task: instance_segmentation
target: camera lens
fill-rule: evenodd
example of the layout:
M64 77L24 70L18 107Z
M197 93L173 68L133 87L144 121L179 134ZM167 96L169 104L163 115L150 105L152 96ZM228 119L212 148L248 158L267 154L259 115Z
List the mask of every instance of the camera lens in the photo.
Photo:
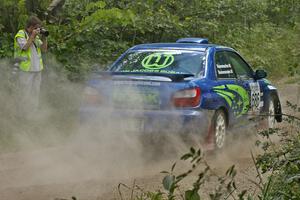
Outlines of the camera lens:
M41 28L40 31L41 34L47 37L49 35L49 31L43 28Z

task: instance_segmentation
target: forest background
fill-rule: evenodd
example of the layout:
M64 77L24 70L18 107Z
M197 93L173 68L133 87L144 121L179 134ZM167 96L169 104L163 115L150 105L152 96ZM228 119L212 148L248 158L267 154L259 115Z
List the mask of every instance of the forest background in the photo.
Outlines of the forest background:
M29 15L35 14L43 20L44 26L51 32L48 38L49 44L49 52L45 58L49 60L55 58L62 66L47 66L62 71L72 80L78 80L83 78L96 67L104 69L128 48L136 44L158 42L173 42L182 37L206 37L213 43L231 46L239 51L254 68L263 68L267 70L271 77L286 75L292 75L299 72L300 54L300 1L296 0L171 0L164 1L158 0L104 0L100 1L92 0L0 0L0 58L13 58L13 38L17 31L23 28Z
M47 119L39 129L35 127L31 137L41 143L43 137L53 129L45 130L49 127L55 126L56 130L64 130L64 135L72 134L78 110L83 83L77 88L77 81L82 80L95 68L103 70L127 49L136 44L158 42L173 42L182 37L203 37L208 38L210 42L235 48L255 68L263 68L267 70L271 79L275 80L288 76L300 75L300 0L148 0L104 0L100 1L92 0L0 0L0 82L1 97L0 102L1 117L0 124L0 150L13 146L14 142L14 132L23 132L23 127L13 117L14 101L19 99L12 99L13 89L7 91L10 85L3 80L9 79L9 83L14 83L15 79L3 73L7 60L13 61L13 50L14 37L18 30L24 28L26 21L30 15L35 14L42 20L45 28L49 30L50 34L48 38L49 48L48 54L44 55L47 71L53 70L64 77L63 81L57 78L48 79L45 85L49 88L43 98L43 104L52 111L45 115ZM288 139L279 152L263 154L261 161L258 165L262 170L271 168L280 172L268 179L273 181L269 188L269 182L261 187L269 189L261 191L272 199L288 194L299 200L299 160L300 138L298 134ZM284 163L278 158L282 155L286 156L287 152L294 158ZM300 111L299 105L294 105L294 110ZM70 79L76 84L68 84ZM61 132L57 133L61 141ZM65 75L69 79L65 82ZM299 76L296 81L300 82ZM51 137L55 133L51 132ZM271 191L271 196L267 191Z

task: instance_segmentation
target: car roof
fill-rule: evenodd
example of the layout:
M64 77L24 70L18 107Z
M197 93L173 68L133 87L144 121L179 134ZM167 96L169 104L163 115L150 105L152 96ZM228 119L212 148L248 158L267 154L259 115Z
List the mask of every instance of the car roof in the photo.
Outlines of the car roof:
M219 49L223 49L234 50L231 48L219 45L213 44L207 44L189 43L150 43L148 44L141 44L131 47L130 50L136 50L155 49L182 49L186 50L205 51L209 48L213 48L212 47Z

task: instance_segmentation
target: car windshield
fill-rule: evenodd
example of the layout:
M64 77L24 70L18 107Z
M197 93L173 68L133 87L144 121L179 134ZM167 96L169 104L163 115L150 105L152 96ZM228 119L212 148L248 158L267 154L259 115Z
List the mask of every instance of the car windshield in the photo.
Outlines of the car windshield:
M111 68L112 71L117 72L134 72L157 73L180 74L184 74L203 75L205 57L203 52L183 50L142 50L138 51L133 51L129 52Z

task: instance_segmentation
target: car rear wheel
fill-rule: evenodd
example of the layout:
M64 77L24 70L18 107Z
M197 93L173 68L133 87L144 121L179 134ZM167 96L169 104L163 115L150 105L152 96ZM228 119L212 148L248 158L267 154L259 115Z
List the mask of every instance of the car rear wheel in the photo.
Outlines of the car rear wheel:
M209 144L206 144L208 148L206 149L210 150L214 150L221 149L225 146L227 133L227 122L225 113L221 110L217 110L213 116L211 122L208 133L208 136L206 142Z

